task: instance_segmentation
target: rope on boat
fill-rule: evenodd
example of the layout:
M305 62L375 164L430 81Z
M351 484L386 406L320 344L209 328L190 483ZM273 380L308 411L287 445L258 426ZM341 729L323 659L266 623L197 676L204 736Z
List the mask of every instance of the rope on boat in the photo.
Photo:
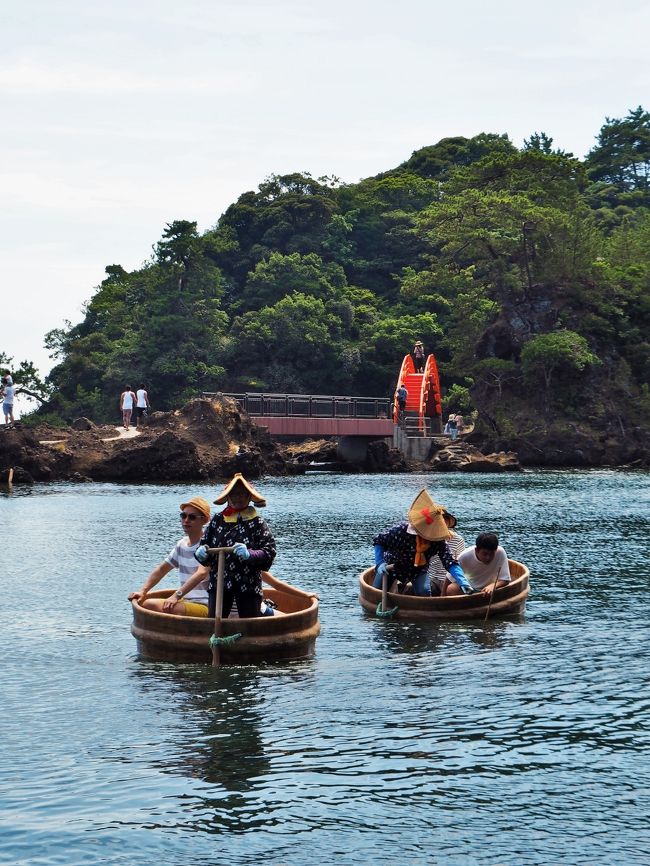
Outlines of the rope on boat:
M217 646L229 646L233 645L236 641L242 637L242 633L236 633L230 636L218 637L213 634L209 640L209 645L211 649Z
M376 609L376 616L380 618L392 618L397 612L399 608L396 606L392 608L385 611L381 611L381 602L379 602Z

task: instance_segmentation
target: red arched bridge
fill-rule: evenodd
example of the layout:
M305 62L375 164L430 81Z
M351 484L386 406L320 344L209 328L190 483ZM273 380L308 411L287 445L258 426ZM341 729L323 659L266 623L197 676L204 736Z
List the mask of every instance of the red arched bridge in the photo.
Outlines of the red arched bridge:
M255 423L266 428L273 437L297 438L306 437L341 437L392 438L396 443L396 427L401 428L408 437L429 438L441 431L441 398L438 372L434 354L429 354L422 373L416 372L411 355L406 355L401 365L393 398L263 393L227 393L223 395L233 398ZM408 390L405 412L400 414L395 393L402 382ZM207 392L203 395L209 397L215 395Z

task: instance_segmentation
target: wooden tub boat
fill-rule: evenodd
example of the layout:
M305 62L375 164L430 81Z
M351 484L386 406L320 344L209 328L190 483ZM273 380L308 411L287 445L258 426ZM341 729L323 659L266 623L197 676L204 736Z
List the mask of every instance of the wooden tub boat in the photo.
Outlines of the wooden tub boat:
M404 620L435 620L484 619L489 610L489 617L517 614L523 613L529 590L529 569L524 565L514 560L508 560L512 579L510 583L495 590L491 604L484 594L460 595L445 597L428 597L387 593L388 609L398 608L392 618ZM372 586L376 570L372 567L364 571L359 578L360 589L359 600L363 608L369 613L375 614L382 599L382 591Z
M221 664L228 665L308 658L314 654L316 639L321 631L318 616L319 603L316 595L298 589L275 578L267 572L262 572L264 596L277 604L276 616L270 617L244 618L232 617L222 620L222 636L242 635L233 642L221 645ZM140 606L136 600L132 600L133 620L131 631L137 642L139 654L147 659L211 664L212 656L209 641L214 629L214 619L182 616L149 610ZM172 594L174 590L159 590L150 593L148 597L165 598Z

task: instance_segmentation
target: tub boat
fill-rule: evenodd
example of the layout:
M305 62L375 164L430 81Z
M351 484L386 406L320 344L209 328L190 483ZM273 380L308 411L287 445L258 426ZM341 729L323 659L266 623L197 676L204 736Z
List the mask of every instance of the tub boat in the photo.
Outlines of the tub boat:
M491 600L482 593L444 597L434 596L430 597L407 595L388 592L385 606L387 610L394 611L392 618L416 621L478 619L523 613L529 590L529 569L524 565L510 558L509 565L512 579L510 583L496 589ZM359 601L366 612L373 614L382 611L382 590L372 586L376 570L372 567L364 571L359 578Z
M269 599L277 606L274 617L241 618L234 616L221 620L221 635L225 638L241 635L232 641L225 640L220 648L221 664L230 665L308 658L314 654L316 639L320 632L318 596L294 587L277 579L267 572L262 572L264 597ZM140 606L136 600L132 600L133 620L131 631L136 640L140 655L146 659L211 664L212 652L209 642L214 630L214 619L184 616L149 610ZM150 598L165 598L172 595L173 590L159 590L148 593Z

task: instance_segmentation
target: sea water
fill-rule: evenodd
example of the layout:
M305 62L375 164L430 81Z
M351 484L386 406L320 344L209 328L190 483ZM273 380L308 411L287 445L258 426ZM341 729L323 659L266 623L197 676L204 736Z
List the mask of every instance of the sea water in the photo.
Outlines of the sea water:
M89 864L177 866L211 864L384 864L628 866L647 863L650 694L648 689L650 476L645 472L543 471L503 475L315 475L257 482L269 504L264 514L277 540L276 576L319 594L322 630L313 660L225 669L144 661L137 655L127 598L180 537L179 504L193 494L215 499L215 485L41 484L0 494L2 538L2 749L0 753L0 863L44 866ZM358 573L372 562L372 536L400 519L423 485L458 518L458 529L469 545L481 530L496 530L509 556L530 566L531 591L525 616L483 622L411 624L366 616L358 603ZM161 585L176 586L173 573Z

